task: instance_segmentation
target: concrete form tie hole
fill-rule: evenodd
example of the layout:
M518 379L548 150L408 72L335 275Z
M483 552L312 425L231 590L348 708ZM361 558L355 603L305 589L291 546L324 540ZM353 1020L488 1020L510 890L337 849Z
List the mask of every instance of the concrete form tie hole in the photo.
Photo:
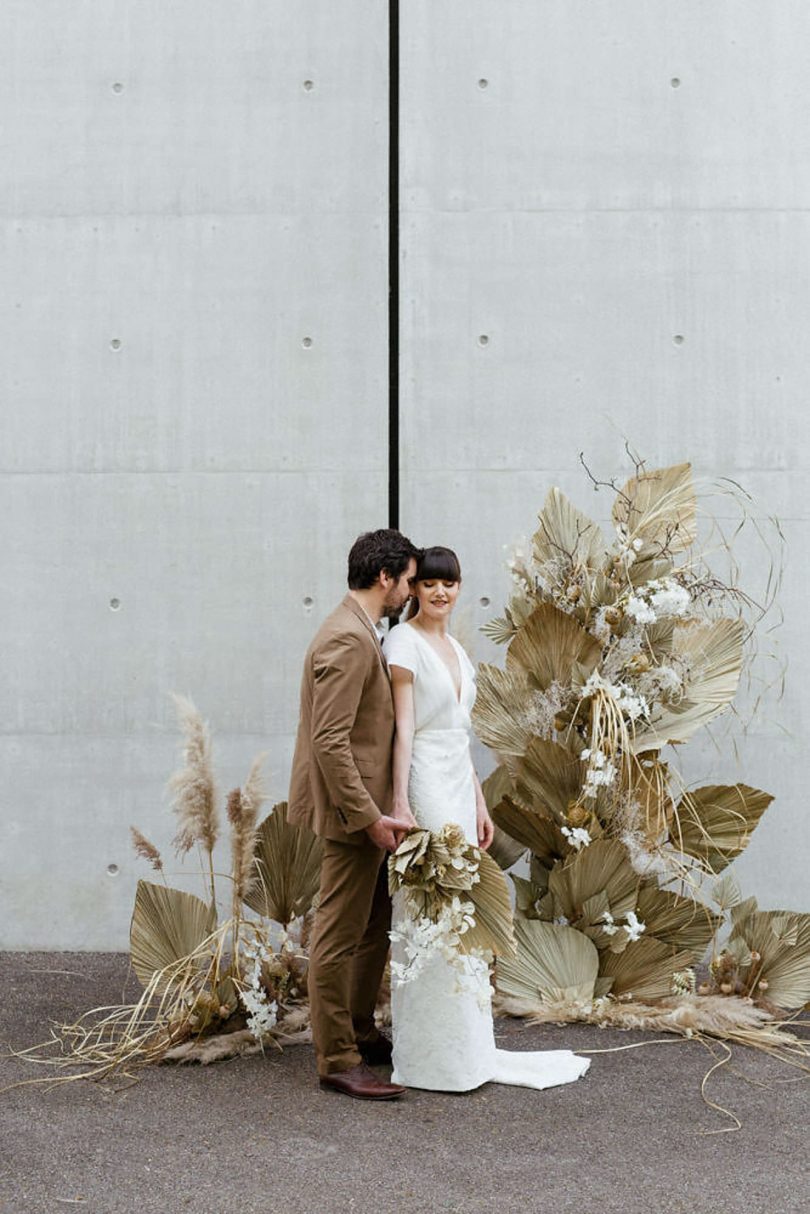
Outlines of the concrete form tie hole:
M673 89L679 88L681 84L681 80L677 77L673 77L670 81L670 84Z
M481 334L478 338L478 344L483 347L489 344L489 336L485 334Z
M677 334L673 336L673 343L679 346L684 344L684 339L683 335Z
M310 79L303 80L303 87L305 91L312 91L314 87L314 81Z
M302 339L302 346L307 349L311 348L313 344L313 338L307 336Z
M113 611L118 611L121 606L121 602L118 598L114 597L109 600L110 609Z
M479 89L484 90L488 88L489 84L488 79L484 78L480 78L478 81L478 85Z
M121 348L122 344L120 339L115 338L110 341L110 348L115 351L117 351Z
M118 865L114 863L110 863L107 867L107 874L111 876L115 876L119 875L119 869Z

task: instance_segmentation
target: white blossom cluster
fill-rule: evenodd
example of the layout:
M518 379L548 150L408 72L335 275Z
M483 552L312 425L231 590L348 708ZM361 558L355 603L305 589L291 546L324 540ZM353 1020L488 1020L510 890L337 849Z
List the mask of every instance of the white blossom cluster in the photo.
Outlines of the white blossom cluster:
M406 961L391 960L392 979L399 984L414 981L434 957L441 957L461 973L469 973L469 968L465 963L466 955L461 952L461 936L475 925L474 904L455 895L441 907L438 918L434 920L422 915L406 914L390 933L391 942L401 944Z
M259 1043L274 1027L277 1021L278 1011L277 1001L270 1001L261 981L261 970L263 962L270 959L271 955L261 938L257 936L253 942L242 944L242 956L251 964L245 976L248 985L239 990L240 999L248 1015L247 1028Z
M563 826L561 832L572 846L578 851L583 847L588 846L592 841L591 835L587 829L583 828L571 828Z
M635 911L630 911L624 916L625 922L624 930L626 933L628 942L633 942L639 939L641 935L646 929L646 925L638 919ZM622 930L615 921L613 915L608 911L604 911L599 921L605 934L611 936Z
M600 749L585 748L581 753L580 758L588 764L583 790L585 797L596 797L599 788L609 786L615 781L617 770L615 766Z
M691 606L691 597L688 590L672 578L652 580L637 588L635 592L629 596L625 605L625 612L639 624L652 624L663 618L679 618L687 615Z
M605 679L598 671L594 671L589 677L583 688L583 698L601 690L614 699L621 712L631 721L648 716L650 709L646 699L627 683L622 681L613 683Z

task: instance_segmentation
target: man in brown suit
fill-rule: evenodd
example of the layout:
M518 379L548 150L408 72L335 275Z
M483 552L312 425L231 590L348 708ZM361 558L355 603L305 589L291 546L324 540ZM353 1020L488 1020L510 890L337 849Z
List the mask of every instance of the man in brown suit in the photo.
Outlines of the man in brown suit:
M397 847L403 831L416 823L391 817L394 716L390 680L376 627L383 615L398 613L409 597L419 551L395 529L362 534L350 550L348 565L349 594L321 626L306 654L301 689L300 718L291 779L288 820L306 826L324 839L319 902L310 948L309 991L312 1033L321 1085L361 1098L390 1099L400 1095L405 1088L381 1081L367 1064L390 1062L391 1044L374 1025L374 1009L389 947L390 905L384 856Z

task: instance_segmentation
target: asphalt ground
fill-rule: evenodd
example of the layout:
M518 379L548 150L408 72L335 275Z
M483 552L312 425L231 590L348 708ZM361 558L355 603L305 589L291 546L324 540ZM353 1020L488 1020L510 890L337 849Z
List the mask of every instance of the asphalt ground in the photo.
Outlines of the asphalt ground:
M138 1083L119 1091L83 1081L55 1087L21 1086L0 1093L0 1211L4 1214L58 1214L70 1209L104 1214L317 1214L348 1211L363 1214L514 1211L518 1214L705 1214L804 1214L810 1210L808 1084L798 1073L759 1053L741 1048L707 1082L708 1098L735 1112L743 1128L723 1133L734 1123L704 1103L700 1084L713 1059L701 1044L672 1037L665 1043L592 1055L590 1072L574 1084L541 1092L491 1084L464 1096L412 1090L398 1102L364 1103L318 1088L309 1045L201 1067L165 1065L144 1070ZM118 954L0 954L0 1041L20 1049L48 1037L50 1022L70 1021L91 1007L119 1002L126 985L128 958ZM496 1024L500 1046L517 1050L573 1048L583 1053L656 1040L651 1035L575 1025L530 1027L510 1019ZM0 1085L43 1075L40 1069L4 1055ZM128 993L137 997L138 987L130 978Z

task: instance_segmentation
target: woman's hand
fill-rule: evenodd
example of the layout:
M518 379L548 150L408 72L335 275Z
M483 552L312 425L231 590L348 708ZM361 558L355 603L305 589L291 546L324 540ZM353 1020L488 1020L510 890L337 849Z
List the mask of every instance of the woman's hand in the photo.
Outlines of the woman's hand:
M400 822L407 823L408 830L418 828L418 824L411 810L407 800L395 797L392 810L393 816Z
M477 827L478 843L482 850L488 850L493 840L494 834L494 825L485 804L484 806L479 806L477 814Z

